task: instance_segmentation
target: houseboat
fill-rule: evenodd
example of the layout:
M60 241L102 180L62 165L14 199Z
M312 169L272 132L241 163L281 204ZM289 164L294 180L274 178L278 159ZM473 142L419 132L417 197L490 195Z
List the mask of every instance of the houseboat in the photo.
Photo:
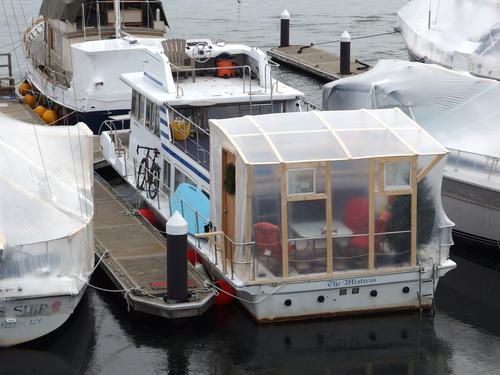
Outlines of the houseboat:
M234 294L255 319L260 322L405 309L426 309L431 307L439 278L455 267L449 256L452 223L442 209L440 191L446 149L398 109L331 112L303 112L296 91L274 80L262 52L247 46L214 46L206 68L196 71L196 82L188 75L175 83L167 54L146 52L145 72L123 74L122 79L133 88L130 130L107 129L100 137L104 157L127 182L139 189L144 200L166 221L177 210L187 219L190 242L214 277L223 279L234 288ZM223 64L215 57L225 49ZM186 67L180 74L190 72Z
M61 124L73 124L79 121L85 121L95 133L103 121L109 118L121 118L125 125L129 123L125 115L130 109L131 92L129 87L122 83L119 78L121 73L139 71L142 67L142 59L145 49L161 49L161 41L168 25L161 1L77 0L65 1L44 0L41 5L39 16L30 19L22 38L22 44L26 62L26 77L36 98L36 105L42 105L56 112L57 116L49 118Z
M73 126L52 128L28 124L0 114L0 190L2 197L0 204L0 347L16 345L44 336L61 326L70 316L78 304L87 286L94 264L93 215L94 211L92 193L93 179L92 156L92 133L86 125L81 123Z

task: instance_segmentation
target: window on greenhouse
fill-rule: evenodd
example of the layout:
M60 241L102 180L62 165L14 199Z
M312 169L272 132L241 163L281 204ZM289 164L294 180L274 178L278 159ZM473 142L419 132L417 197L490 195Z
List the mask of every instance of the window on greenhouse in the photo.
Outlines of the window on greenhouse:
M411 173L411 164L408 160L404 162L390 162L384 164L384 191L410 189Z
M288 170L288 195L307 194L312 194L316 192L315 175L315 168L308 168L306 169L292 169Z

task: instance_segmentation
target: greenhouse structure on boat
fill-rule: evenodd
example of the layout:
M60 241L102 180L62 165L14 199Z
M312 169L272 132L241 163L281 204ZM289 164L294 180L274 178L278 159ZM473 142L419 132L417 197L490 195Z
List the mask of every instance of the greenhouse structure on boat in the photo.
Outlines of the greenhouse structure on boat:
M198 241L198 248L234 287L244 306L258 321L397 309L420 308L431 305L438 278L456 266L449 258L452 224L442 209L440 193L443 163L447 150L399 109L372 110L281 113L210 121L210 175L211 219L218 230L200 235L209 238L210 242Z

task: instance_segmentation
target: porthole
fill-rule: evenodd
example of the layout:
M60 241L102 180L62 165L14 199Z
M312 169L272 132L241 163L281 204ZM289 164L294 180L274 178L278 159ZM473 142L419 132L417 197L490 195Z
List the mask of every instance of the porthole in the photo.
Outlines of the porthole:
M378 293L377 292L376 290L373 290L370 292L370 296L375 297L376 297Z
M406 294L409 293L410 290L408 286L404 286L406 287L403 287L402 292Z
M284 305L288 307L292 305L292 301L289 299L288 299L284 301Z
M317 301L320 303L323 303L325 301L325 297L322 295L321 295L317 297Z

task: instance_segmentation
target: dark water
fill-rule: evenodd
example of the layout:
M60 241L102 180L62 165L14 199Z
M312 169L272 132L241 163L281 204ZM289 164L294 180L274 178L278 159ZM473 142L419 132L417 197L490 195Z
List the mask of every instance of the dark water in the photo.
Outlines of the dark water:
M0 351L0 374L364 374L500 374L500 272L454 255L459 267L440 281L437 296L437 312L434 319L419 319L418 314L379 316L350 319L334 319L274 325L258 326L236 305L214 308L201 318L171 322L148 316L129 313L122 297L89 289L75 314L62 328L45 338L16 348ZM267 48L278 43L279 15L285 7L292 15L292 43L304 44L335 40L345 28L355 37L392 31L396 12L407 0L318 0L300 1L224 0L214 1L177 0L165 2L172 37L209 37L214 40L219 38ZM0 8L0 52L12 50L10 32L22 26L22 13L27 16L36 13L40 0L1 0ZM407 58L399 34L353 41L353 55L372 63L379 58ZM280 79L304 91L312 101L319 103L322 83L282 68ZM105 276L97 271L91 282L100 286L111 287ZM14 63L17 77L22 78L22 65ZM323 47L337 49L338 45L334 43ZM19 36L13 34L14 46ZM474 251L472 246L461 250ZM20 61L22 56L18 49L17 55Z

